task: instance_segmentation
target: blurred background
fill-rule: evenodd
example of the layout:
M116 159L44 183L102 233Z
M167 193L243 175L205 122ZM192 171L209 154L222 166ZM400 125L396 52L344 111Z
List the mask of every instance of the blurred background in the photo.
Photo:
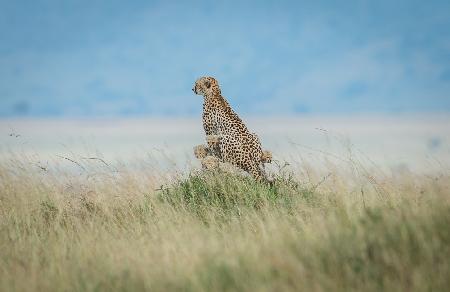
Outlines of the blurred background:
M338 144L353 145L380 163L397 167L424 166L424 161L448 161L450 154L450 9L449 1L200 1L36 1L0 1L0 145L4 154L12 150L40 154L87 151L91 148L109 157L127 157L155 149L165 149L176 157L191 157L191 147L203 141L201 120L202 98L190 92L194 82L200 76L211 75L219 80L224 95L241 116L275 154L288 156L287 146L302 145L303 149L288 154L334 148L330 137L339 137Z

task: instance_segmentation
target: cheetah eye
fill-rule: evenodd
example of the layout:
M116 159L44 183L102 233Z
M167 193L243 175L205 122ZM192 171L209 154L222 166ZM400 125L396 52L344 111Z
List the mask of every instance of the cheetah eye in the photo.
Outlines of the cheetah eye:
M205 81L205 84L206 88L210 88L211 86L211 85L210 81L206 80L208 81Z

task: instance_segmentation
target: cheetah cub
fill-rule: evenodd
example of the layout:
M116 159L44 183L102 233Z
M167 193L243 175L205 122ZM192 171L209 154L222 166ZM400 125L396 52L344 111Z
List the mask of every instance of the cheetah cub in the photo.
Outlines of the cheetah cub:
M201 77L195 83L193 90L195 94L204 96L203 111L203 126L206 134L207 146L199 145L194 150L196 157L202 159L202 164L204 168L212 168L217 166L219 162L227 162L249 173L259 180L269 182L264 169L264 163L270 163L273 155L268 151L262 151L260 140L257 135L250 132L242 121L222 95L217 81L212 77Z

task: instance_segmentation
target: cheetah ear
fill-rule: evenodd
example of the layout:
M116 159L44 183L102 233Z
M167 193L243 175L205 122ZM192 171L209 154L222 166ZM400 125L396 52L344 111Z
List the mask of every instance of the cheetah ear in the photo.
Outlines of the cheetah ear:
M210 88L211 86L211 82L208 80L206 80L205 83L206 88Z

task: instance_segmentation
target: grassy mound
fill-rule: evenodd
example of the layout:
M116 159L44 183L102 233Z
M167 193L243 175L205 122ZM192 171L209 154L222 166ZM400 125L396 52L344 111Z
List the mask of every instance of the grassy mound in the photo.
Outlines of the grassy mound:
M277 178L272 185L262 183L255 181L252 177L220 172L207 172L203 173L191 173L187 178L181 179L169 186L161 189L160 199L164 202L168 203L175 208L181 208L190 210L200 216L205 213L212 210L219 215L239 215L242 209L253 209L257 210L267 206L284 208L291 210L300 200L308 204L313 203L314 192L293 179L292 176L282 177Z

